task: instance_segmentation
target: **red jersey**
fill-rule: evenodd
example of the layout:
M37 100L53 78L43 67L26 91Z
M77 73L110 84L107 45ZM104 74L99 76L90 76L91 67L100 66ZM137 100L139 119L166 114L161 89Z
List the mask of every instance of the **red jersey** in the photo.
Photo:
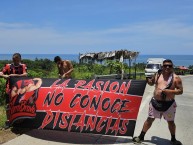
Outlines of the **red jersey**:
M26 64L21 64L21 63L17 66L16 67L13 63L11 64L7 64L4 66L2 71L4 75L17 74L22 74L27 73L27 68ZM9 93L9 81L7 81L6 84L6 92Z
M21 64L21 63L17 66L16 67L13 63L11 64L6 64L3 69L3 71L2 69L3 74L7 75L14 74L22 74L27 72L27 68L26 64Z

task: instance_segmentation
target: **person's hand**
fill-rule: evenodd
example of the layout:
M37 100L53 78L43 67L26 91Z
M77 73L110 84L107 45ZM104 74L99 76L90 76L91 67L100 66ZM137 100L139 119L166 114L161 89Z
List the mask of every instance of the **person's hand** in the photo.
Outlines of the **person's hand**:
M163 94L168 95L173 93L173 90L169 89L163 89L162 92Z
M59 74L58 73L59 78L61 78L63 77Z
M10 79L8 78L11 76L7 75L2 76L6 79Z
M10 74L9 77L16 76L15 74Z
M162 92L162 96L163 94L166 98L167 95L167 98L172 99L174 99L175 98L175 90L167 89L163 89ZM172 95L173 93L174 95Z
M154 82L152 77L146 77L146 81L150 86L154 85Z
M66 78L64 77L67 75L63 74L62 78Z
M166 94L168 91L167 90L169 89L164 89L163 88L162 93Z

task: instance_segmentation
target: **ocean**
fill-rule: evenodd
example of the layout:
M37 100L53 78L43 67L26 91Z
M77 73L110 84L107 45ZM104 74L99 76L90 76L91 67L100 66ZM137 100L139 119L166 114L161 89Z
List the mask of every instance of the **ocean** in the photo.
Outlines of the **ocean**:
M188 66L193 65L193 55L140 55L140 53L136 60L136 63L146 63L148 58L160 58L171 59L173 62L175 66L183 66L190 67ZM22 59L26 59L35 60L36 58L39 59L45 59L45 58L49 59L53 61L55 56L59 56L63 59L65 59L73 61L79 62L79 54L22 54ZM11 60L12 58L12 54L0 54L0 60ZM125 59L124 62L128 63L127 59L126 61ZM134 62L133 60L132 63Z

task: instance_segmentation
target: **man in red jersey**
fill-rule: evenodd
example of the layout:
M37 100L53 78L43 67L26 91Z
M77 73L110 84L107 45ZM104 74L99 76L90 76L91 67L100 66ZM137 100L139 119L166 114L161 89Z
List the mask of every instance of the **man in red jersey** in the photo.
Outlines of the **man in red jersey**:
M0 77L5 78L7 80L6 83L6 103L7 105L6 110L7 118L9 114L8 115L9 107L9 101L10 103L9 96L10 92L9 81L10 77L22 77L27 76L27 69L26 64L22 64L21 61L21 54L19 53L14 53L12 57L12 59L13 63L9 64L7 64L5 65L0 73ZM5 128L8 128L9 126L9 122L7 119Z

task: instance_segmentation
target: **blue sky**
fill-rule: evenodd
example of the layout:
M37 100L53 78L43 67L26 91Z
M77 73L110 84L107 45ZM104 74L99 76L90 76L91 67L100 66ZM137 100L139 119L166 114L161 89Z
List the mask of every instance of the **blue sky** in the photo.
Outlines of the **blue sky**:
M105 52L124 49L132 51L137 51L141 54L193 54L193 0L0 0L0 53L2 54L19 52L23 54L73 54L93 52Z

